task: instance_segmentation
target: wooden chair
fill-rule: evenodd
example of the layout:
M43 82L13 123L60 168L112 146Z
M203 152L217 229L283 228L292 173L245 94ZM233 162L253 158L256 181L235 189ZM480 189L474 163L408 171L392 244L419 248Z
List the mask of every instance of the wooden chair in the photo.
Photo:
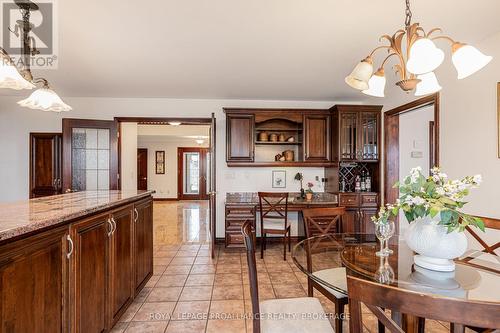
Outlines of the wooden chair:
M500 323L498 315L500 311L500 304L494 303L467 301L429 295L380 284L351 276L347 276L347 282L349 297L350 323L350 333L363 333L361 302L367 307L390 332L397 333L404 333L399 314L403 313L418 318L424 318L453 323L453 333L465 332L465 326L500 328ZM389 309L393 312L389 316L383 309Z
M305 229L307 238L326 235L330 233L337 233L341 231L341 219L345 212L345 207L338 207L334 208L318 208L304 209L302 212L304 219ZM335 304L336 313L335 320L335 333L342 333L342 319L345 307L348 302L348 296L323 284L317 282L308 276L308 296L313 297L313 289L317 290ZM322 248L315 249L313 244L310 248L306 248L307 256L307 268L309 272L323 281L327 281L331 284L337 286L343 290L347 289L346 271L344 267L333 268L313 272L312 265L311 255Z
M261 259L263 259L264 251L266 248L266 234L274 234L283 235L284 255L284 259L286 262L286 238L288 233L288 251L291 252L291 244L290 225L288 225L288 193L258 192L261 223Z
M309 297L267 300L259 303L258 294L258 283L255 254L255 246L253 240L252 222L248 221L243 224L242 228L247 256L253 319L253 333L287 333L291 332L312 333L335 333L318 299Z

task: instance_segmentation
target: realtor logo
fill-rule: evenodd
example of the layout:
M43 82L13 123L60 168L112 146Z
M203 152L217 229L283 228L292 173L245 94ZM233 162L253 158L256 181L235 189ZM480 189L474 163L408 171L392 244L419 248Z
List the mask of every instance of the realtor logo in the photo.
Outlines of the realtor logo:
M57 69L58 40L57 35L56 8L56 4L54 0L37 0L36 4L28 0L0 0L1 19L1 42L0 46L4 48L18 67L22 69L24 60L23 55L23 44L26 43L31 48L30 63L31 68L46 69ZM29 30L27 39L23 41L23 33ZM26 18L29 18L29 25L25 23Z

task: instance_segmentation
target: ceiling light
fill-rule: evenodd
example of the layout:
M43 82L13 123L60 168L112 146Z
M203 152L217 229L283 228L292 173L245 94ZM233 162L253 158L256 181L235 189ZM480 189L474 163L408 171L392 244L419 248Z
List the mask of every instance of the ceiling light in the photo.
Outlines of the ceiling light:
M383 68L380 68L377 72L373 74L368 83L369 87L367 90L362 91L364 94L376 97L384 97L384 93L386 82L386 80Z
M173 122L168 122L168 124L173 126L177 126L181 125L181 122L171 121Z
M195 139L196 143L200 145L204 143L204 140L202 139L196 139L196 141Z
M411 23L412 14L410 7L410 0L405 0L406 6L406 16L404 29L400 29L391 35L383 35L379 40L386 40L389 44L376 47L362 62L357 64L355 68L345 81L348 85L367 94L375 96L383 96L383 90L382 86L384 76L378 75L372 75L373 67L372 58L377 51L382 49L388 52L380 67L383 71L384 66L389 59L395 58L399 60L394 67L399 79L396 85L406 92L411 91L418 87L418 95L424 94L441 89L433 71L440 66L444 59L444 52L434 45L435 40L444 39L452 44L452 60L457 70L459 79L467 77L485 66L491 61L492 57L486 56L472 46L457 42L448 36L440 34L442 29L438 28L431 29L427 32L417 23Z
M429 73L423 74L418 76L418 79L421 81L417 84L416 89L415 96L422 96L430 94L435 93L441 90L442 88L439 84L435 75L433 71Z
M458 73L458 79L462 79L467 77L473 74L481 69L485 66L492 60L492 56L487 56L482 53L474 47L465 44L459 43L455 43L452 47L453 50L452 61Z
M39 83L44 84L41 88L32 93L28 98L18 102L20 106L47 111L51 111L58 112L71 110L72 108L63 102L59 96L50 88L46 79L40 78L34 79L30 68L31 56L40 52L35 47L31 48L31 42L26 43L25 41L31 41L30 32L34 26L30 22L31 11L39 10L38 5L28 0L26 1L15 1L16 5L20 8L22 20L17 21L21 26L21 33L15 35L20 36L21 42L22 58L22 67L21 71L18 70L10 57L4 49L0 47L0 88L7 88L19 90L22 89L32 89L36 87L35 85Z

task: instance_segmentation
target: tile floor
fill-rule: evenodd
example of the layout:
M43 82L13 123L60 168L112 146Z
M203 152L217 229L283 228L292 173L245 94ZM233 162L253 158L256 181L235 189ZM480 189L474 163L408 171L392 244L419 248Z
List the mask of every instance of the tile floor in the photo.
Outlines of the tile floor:
M207 332L230 333L252 332L251 319L245 319L245 314L251 312L251 305L246 257L242 250L229 250L222 247L217 247L217 255L215 259L210 258L207 240L208 231L207 204L202 201L179 202L154 202L154 274L145 287L114 328L112 332L153 332L176 333ZM264 260L258 259L257 265L259 284L259 295L262 300L268 299L306 296L307 282L305 275L298 270L290 259L283 261L281 245L269 246ZM440 322L428 321L426 332L449 332L449 328ZM377 321L373 315L365 314L364 318L365 332L376 332ZM334 314L334 306L324 297L317 292L325 310ZM348 324L346 320L344 332L348 332Z

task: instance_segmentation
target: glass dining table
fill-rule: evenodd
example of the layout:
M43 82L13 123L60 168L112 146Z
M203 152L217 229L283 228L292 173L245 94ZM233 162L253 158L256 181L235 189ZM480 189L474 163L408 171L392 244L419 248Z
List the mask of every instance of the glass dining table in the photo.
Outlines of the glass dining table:
M496 303L500 304L500 257L477 250L469 250L463 257L474 258L466 263L457 259L455 272L439 272L421 268L413 263L414 252L409 248L401 236L394 236L389 242L389 246L393 253L385 258L374 255L379 249L379 243L375 235L356 233L345 233L343 234L331 234L309 238L300 242L293 248L292 255L293 260L297 267L311 279L341 293L348 294L347 285L341 283L329 281L324 274L314 274L322 270L341 267L345 267L347 274L370 281L403 289L440 297L454 298L466 301L480 301Z

